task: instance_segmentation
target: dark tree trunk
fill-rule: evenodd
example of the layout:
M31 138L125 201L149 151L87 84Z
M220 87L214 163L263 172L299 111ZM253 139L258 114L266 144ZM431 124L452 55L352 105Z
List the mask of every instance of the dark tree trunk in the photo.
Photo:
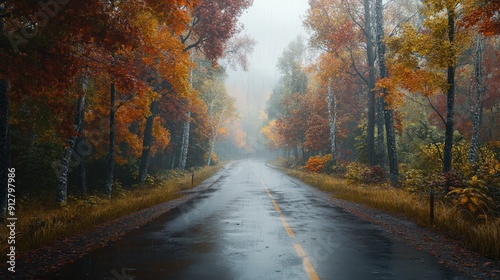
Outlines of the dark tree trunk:
M372 166L376 164L375 141L375 108L376 106L374 89L375 87L375 71L374 67L375 61L374 57L372 37L371 26L371 21L370 0L364 0L364 9L365 29L364 31L366 43L368 69L369 73L368 82L368 116L367 139L367 151L368 163Z
M7 94L8 88L8 82L5 80L0 80L0 196L0 209L1 213L0 216L1 222L5 222L6 220L7 203L8 175L8 169L10 166L9 160L8 129L8 116L9 102Z
M398 162L397 151L395 131L393 118L393 114L392 110L388 109L384 111L385 122L387 137L387 146L388 154L389 168L391 183L394 186L398 185L399 177Z
M468 162L475 163L477 160L477 152L479 144L479 131L481 122L482 108L482 96L484 95L485 89L483 82L484 49L484 46L482 40L482 35L478 35L476 51L474 64L475 66L475 102L472 101L472 97L469 97L471 102L470 108L472 116L472 122L473 126L472 131L471 144L468 157ZM469 93L470 95L473 93Z
M112 188L114 180L114 170L115 162L114 164L115 152L115 90L115 85L116 84L112 83L110 93L110 133L109 144L108 165L108 169L107 180L105 190L106 195L110 198L112 193Z
M299 154L297 145L294 145L293 149L294 157L295 161L298 161L299 159Z
M394 186L398 185L399 177L397 149L395 131L394 126L393 111L390 106L385 100L387 94L386 90L383 90L381 99L382 103L381 104L383 111L385 122L385 128L387 136L387 151L391 184ZM376 0L376 10L377 34L376 38L379 55L379 69L381 78L388 78L388 73L385 56L386 52L386 47L384 41L383 9L382 0Z
M170 155L169 158L170 158L169 163L170 169L174 169L175 167L175 160L176 156L177 142L179 140L175 140L173 144L172 150Z
M447 69L447 81L448 85L447 96L447 112L445 128L445 139L444 152L443 167L442 172L445 173L451 171L452 167L452 153L453 143L454 121L454 108L455 86L455 67L454 62L451 62ZM455 45L454 44L455 26L455 14L454 10L448 9L448 39L451 46ZM452 52L452 59L454 60L456 54ZM445 192L448 192L449 185L445 188Z
M378 165L385 171L387 171L386 155L385 142L385 138L384 134L385 130L384 123L385 125L384 112L384 101L382 96L376 99L377 106L376 109L377 115L376 113L377 136L377 153Z
M77 151L81 158L80 166L79 170L80 180L80 193L82 197L86 197L87 193L86 170L86 156L89 151L89 148L85 138L85 95L81 97L83 99L79 104L78 112L80 124L80 131L81 136L77 147Z
M87 195L87 190L86 171L86 154L82 154L81 157L81 162L79 170L80 176L80 194L82 197L86 197ZM81 143L86 143L85 137L83 135L80 139Z
M302 159L304 163L307 162L308 159L307 152L304 146L302 146L301 149Z
M157 113L158 103L157 101L153 101L150 106L151 115L147 118L145 127L144 132L143 143L143 147L140 164L139 175L139 182L144 184L147 175L150 161L151 148L153 143L153 129L154 119Z

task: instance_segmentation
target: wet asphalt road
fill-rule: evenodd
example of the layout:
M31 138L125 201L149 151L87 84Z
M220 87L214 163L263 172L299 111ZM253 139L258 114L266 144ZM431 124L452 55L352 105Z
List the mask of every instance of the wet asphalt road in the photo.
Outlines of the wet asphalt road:
M224 169L224 173L218 182L191 201L173 210L141 228L126 235L124 239L117 241L86 256L44 279L286 279L466 279L462 275L437 263L437 259L428 254L383 237L379 229L373 225L345 212L312 193L310 188L257 160L244 160L232 164Z

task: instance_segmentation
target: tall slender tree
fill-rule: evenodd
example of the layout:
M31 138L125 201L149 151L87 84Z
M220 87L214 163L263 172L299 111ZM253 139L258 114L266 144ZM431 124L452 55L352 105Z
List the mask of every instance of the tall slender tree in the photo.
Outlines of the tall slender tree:
M336 148L337 123L337 96L336 92L332 88L331 80L329 79L327 87L327 95L328 117L329 122L330 140L330 152L332 156L332 161L335 166L337 162L336 159L337 155Z
M474 62L475 90L474 98L472 98L471 94L473 93L469 92L469 97L470 111L472 118L472 129L471 144L468 157L468 161L472 163L476 163L479 143L479 133L481 121L481 113L483 105L482 103L482 99L485 92L483 66L484 68L484 45L482 35L478 34L477 36Z
M385 121L385 129L387 136L387 147L391 185L397 185L399 176L396 140L394 125L392 105L387 100L388 91L382 88L382 95L379 97L382 108ZM386 64L386 46L384 40L384 21L382 0L376 0L375 4L376 24L376 43L377 47L380 79L388 79L388 70Z
M456 64L458 55L455 48L456 24L457 13L456 9L460 1L454 1L445 1L442 3L438 3L436 11L440 12L444 9L447 15L447 20L446 39L449 46L449 55L447 63L446 61L447 71L447 84L448 86L446 102L447 104L446 109L445 139L443 162L443 167L442 169L443 173L451 171L452 167L452 158L453 138L455 118L454 119L455 111L455 80ZM432 3L428 6L432 7ZM444 7L440 6L444 4Z
M368 69L368 77L367 84L368 88L367 92L368 100L368 113L367 136L367 149L368 161L370 165L376 165L375 137L376 111L375 84L376 80L375 71L375 58L373 46L372 25L372 17L370 4L370 0L364 0L363 4L364 10L364 26L363 30L365 38L367 63Z

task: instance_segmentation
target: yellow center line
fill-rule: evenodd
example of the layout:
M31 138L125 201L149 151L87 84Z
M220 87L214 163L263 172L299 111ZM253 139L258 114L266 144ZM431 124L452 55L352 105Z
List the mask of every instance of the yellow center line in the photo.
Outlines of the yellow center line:
M302 258L303 266L310 280L320 280L320 279L314 268L314 267L308 258L302 246L298 243L294 243L294 245L297 255ZM274 206L276 211L280 214L280 218L283 224L286 231L291 238L295 238L295 235L293 231L283 215L281 214L281 210L279 206L269 190L266 185L260 177L259 179L261 184L270 198ZM251 166L257 176L258 175L253 166Z
M302 244L294 243L294 246L298 256L302 258L303 262L303 266L310 280L318 280L320 279L314 268L312 264L308 258L304 250L301 245Z
M274 199L272 199L272 202L275 208L278 213L281 213L281 209L280 208Z
M280 218L285 228L285 229L290 237L294 238L295 236L293 231L286 220L284 216L280 214Z
M262 179L259 179L261 184L264 188L268 196L272 199L274 199L271 193L264 182L263 181ZM255 170L254 171L256 174Z

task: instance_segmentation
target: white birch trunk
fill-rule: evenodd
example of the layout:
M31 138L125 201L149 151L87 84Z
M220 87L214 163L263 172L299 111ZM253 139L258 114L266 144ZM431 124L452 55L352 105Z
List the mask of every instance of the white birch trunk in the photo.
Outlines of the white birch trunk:
M187 114L186 112L186 116L187 120L184 122L183 127L183 133L181 146L181 150L179 162L179 168L180 170L184 170L186 166L189 146L190 131L191 115L191 109L189 108ZM193 69L190 69L190 86L192 89L193 85ZM193 54L191 51L191 61L193 58Z
M190 122L191 115L191 111L189 110L185 116L189 119L183 123L183 134L182 141L180 158L179 163L179 169L184 170L186 166L188 150L189 146L190 129L190 125L191 121Z
M207 165L208 166L210 166L213 153L215 149L216 137L216 135L214 135L211 140L210 143L210 151L208 156Z
M57 181L58 181L56 193L56 202L62 204L66 203L67 197L67 191L68 173L70 168L71 158L77 138L77 136L70 136L66 142L67 144L63 157L57 167L58 172L57 175ZM75 118L74 127L77 132L81 132L83 124L83 119L79 116L81 112L77 112ZM78 106L79 110L83 110L85 102L85 93L79 100Z
M331 150L332 160L336 165L336 133L337 111L337 103L336 94L331 88L331 83L329 80L327 88L327 95L328 113L329 125ZM333 105L333 109L332 111L332 107Z
M207 165L208 166L210 166L213 153L214 152L218 136L218 132L220 128L222 121L224 115L228 108L226 105L221 112L218 118L217 123L213 129L212 134L212 138L210 144L210 151L208 156ZM212 116L213 114L213 103L215 102L212 102L211 107L212 107L210 115L210 119L211 125L214 121Z

